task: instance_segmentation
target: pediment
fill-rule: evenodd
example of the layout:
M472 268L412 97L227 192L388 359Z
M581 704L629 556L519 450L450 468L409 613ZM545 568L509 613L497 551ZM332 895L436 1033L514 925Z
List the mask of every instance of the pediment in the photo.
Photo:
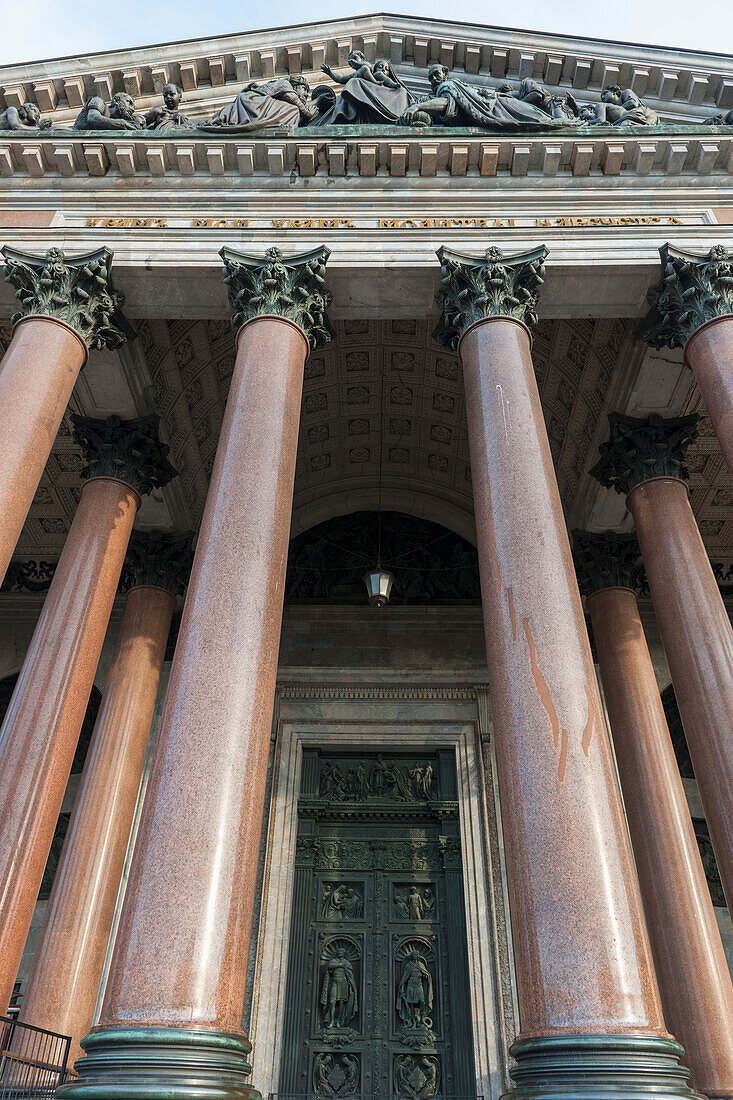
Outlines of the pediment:
M571 91L589 103L598 100L602 88L611 83L631 88L657 112L663 122L697 122L733 108L733 60L722 55L543 34L478 25L381 14L236 34L0 68L1 108L35 102L57 129L67 127L90 96L99 94L107 102L115 92L128 91L142 111L158 103L163 86L170 80L182 87L186 112L194 122L203 121L234 98L239 88L248 80L303 74L310 84L322 81L321 64L345 68L350 49L361 49L371 62L380 57L391 62L407 86L418 92L428 91L427 72L430 63L439 62L470 83L487 86L533 78L558 91Z

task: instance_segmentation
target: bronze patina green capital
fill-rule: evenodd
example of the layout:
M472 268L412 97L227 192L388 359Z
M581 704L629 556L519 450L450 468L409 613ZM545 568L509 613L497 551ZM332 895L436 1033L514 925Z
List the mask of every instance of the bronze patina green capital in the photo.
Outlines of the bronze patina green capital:
M120 587L127 589L140 586L152 586L162 588L176 595L182 595L187 587L193 559L193 535L191 531L178 535L170 535L155 531L135 533L129 545Z
M639 330L639 335L655 348L667 347L682 348L695 331L707 322L726 315L733 315L733 255L721 244L714 245L706 255L698 255L666 244L659 249L663 272L661 284L648 292L648 299L651 307Z
M664 477L688 480L689 473L685 464L687 449L697 437L697 415L665 419L657 415L646 418L635 418L612 412L609 416L610 438L599 446L600 459L589 472L605 488L612 488L625 496L636 486L651 479Z
M5 280L12 285L22 308L12 319L14 323L31 316L47 316L62 322L74 329L90 349L115 349L136 334L122 313L124 296L113 288L111 278L112 251L106 248L69 258L58 248L49 249L43 257L6 247L1 250L5 260Z
M611 531L600 533L577 530L573 532L572 552L581 591L587 596L607 588L626 588L636 592L643 591L647 584L635 534L621 534Z
M115 478L130 485L142 496L167 484L178 472L168 460L169 446L159 441L159 419L156 415L126 422L115 415L103 420L71 414L75 441L82 449L85 461L81 476L85 479L106 477Z
M536 309L539 290L544 281L547 248L543 245L533 250L506 257L499 247L489 247L482 257L471 256L442 247L437 252L441 265L441 287L437 297L442 313L441 321L434 332L434 338L455 351L464 332L474 323L490 318L502 317L516 320L529 327L537 322Z
M312 349L326 343L334 337L334 331L326 313L333 299L325 283L325 266L330 253L326 247L320 247L305 253L286 256L276 247L269 248L264 256L253 256L224 247L219 253L224 262L223 278L228 290L232 313L232 326L238 328L249 321L262 316L282 317L296 324L305 334Z

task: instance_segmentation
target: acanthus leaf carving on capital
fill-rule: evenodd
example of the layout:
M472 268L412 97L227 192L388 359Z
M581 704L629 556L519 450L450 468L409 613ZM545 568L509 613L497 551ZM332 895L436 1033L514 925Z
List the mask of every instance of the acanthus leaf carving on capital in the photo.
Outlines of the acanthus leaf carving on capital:
M152 531L148 532L135 532L130 542L120 585L124 590L139 586L152 586L165 589L175 595L182 595L188 583L193 558L192 531L177 536Z
M733 256L723 244L715 244L706 255L698 255L666 244L659 249L663 272L661 284L647 293L651 309L640 325L639 335L655 348L682 348L695 331L706 322L725 315L733 315Z
M616 587L627 588L638 593L646 590L646 578L635 534L622 534L612 531L600 533L577 530L573 532L573 556L580 589L587 596L604 589Z
M259 316L277 316L287 318L303 330L312 349L327 343L336 334L326 313L332 302L332 295L325 285L325 267L330 251L324 246L305 253L285 256L278 247L270 247L263 257L246 254L224 247L219 253L224 262L223 280L227 286L232 310L232 325L236 328Z
M686 463L687 448L697 439L698 414L666 419L656 415L640 419L612 412L609 416L610 438L599 446L600 458L589 474L605 487L614 489L622 495L628 494L635 486L653 478L662 477L690 479Z
M441 264L441 287L437 297L442 313L441 321L433 333L434 338L455 351L464 332L474 323L492 317L512 318L532 327L537 321L536 307L539 290L544 281L547 248L543 245L533 250L507 256L496 246L489 247L483 257L473 257L442 247L436 252Z
M74 440L82 449L86 464L81 472L82 479L90 479L104 477L115 478L126 483L142 495L164 486L179 473L168 459L169 446L160 441L158 432L159 418L154 415L135 420L124 421L116 415L103 420L72 414L71 418L74 428Z
M115 349L137 334L122 313L124 296L112 287L111 276L112 251L106 248L68 258L61 249L51 248L41 257L6 246L0 250L5 258L4 279L15 288L15 294L23 308L11 318L14 323L28 316L49 316L65 323L75 330L91 350Z

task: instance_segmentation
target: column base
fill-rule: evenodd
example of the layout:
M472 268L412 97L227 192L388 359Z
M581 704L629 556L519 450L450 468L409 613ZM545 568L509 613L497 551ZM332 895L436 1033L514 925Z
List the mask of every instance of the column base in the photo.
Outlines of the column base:
M55 1095L61 1100L261 1100L261 1094L246 1081L251 1071L248 1061L251 1045L244 1037L225 1033L159 1027L108 1029L90 1033L80 1042L86 1054L74 1064L79 1076L58 1088Z
M676 1041L655 1036L615 1034L599 1035L581 1034L522 1039L512 1044L511 1053L517 1062L510 1072L513 1087L502 1098L508 1100L649 1100L652 1096L656 1100L700 1100L700 1094L689 1087L690 1070L678 1063L685 1051Z

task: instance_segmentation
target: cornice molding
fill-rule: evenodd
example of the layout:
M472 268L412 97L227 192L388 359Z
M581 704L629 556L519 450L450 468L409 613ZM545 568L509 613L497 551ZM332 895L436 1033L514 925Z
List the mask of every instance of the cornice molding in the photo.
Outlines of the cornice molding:
M37 180L56 180L64 191L73 191L93 178L136 180L187 178L219 180L223 189L231 187L233 180L256 177L285 178L402 177L492 177L505 174L514 178L593 177L596 182L623 177L651 180L684 177L687 185L710 186L716 179L726 183L733 174L733 129L721 126L684 125L617 128L585 127L561 135L494 134L444 127L425 130L402 127L341 127L267 132L247 139L240 135L131 131L121 134L56 131L0 132L0 176L33 188Z

